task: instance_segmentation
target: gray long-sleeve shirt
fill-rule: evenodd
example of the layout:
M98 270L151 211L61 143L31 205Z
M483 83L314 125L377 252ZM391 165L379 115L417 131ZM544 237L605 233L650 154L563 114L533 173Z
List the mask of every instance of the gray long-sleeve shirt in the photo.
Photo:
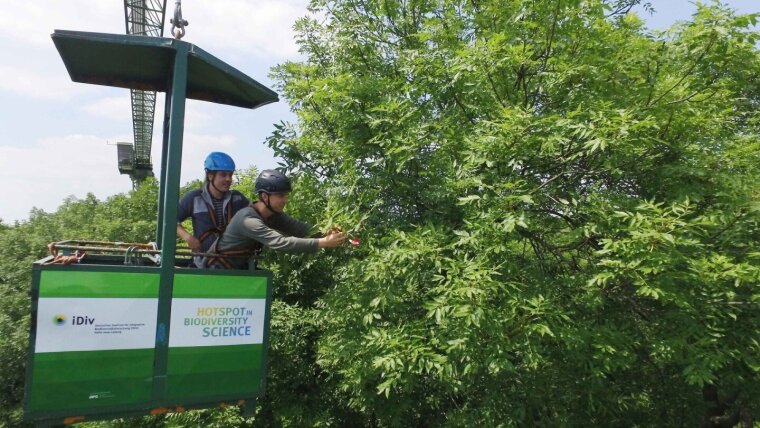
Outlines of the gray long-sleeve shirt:
M234 216L217 244L217 250L221 251L246 249L255 250L265 246L279 251L294 252L305 252L316 253L318 249L318 238L306 238L314 225L297 220L284 213L274 213L266 222L261 216L251 205L237 212ZM245 268L247 261L240 258L231 258L227 260L236 268Z

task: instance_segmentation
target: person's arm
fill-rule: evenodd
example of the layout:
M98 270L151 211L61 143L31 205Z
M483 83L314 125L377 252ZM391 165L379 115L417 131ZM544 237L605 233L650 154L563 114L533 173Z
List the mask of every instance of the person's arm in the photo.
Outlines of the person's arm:
M202 252L202 247L201 242L184 228L181 223L192 215L192 198L191 194L186 194L180 201L177 214L177 235L186 242L192 251L197 252Z
M187 243L190 248L193 252L202 252L202 247L201 242L194 236L187 231L182 225L178 223L177 226L177 235Z
M287 236L276 230L266 225L261 219L254 217L249 217L244 220L244 233L246 237L253 239L266 246L274 250L290 252L309 252L313 253L318 251L319 247L318 239L297 237L295 236Z
M313 225L296 219L284 213L279 213L271 220L274 220L273 224L279 229L291 235L299 237L310 237L318 239L318 248L334 248L342 245L346 238L346 235L339 226L334 226L325 234L318 232L315 234L311 234L314 228Z
M307 238L295 236L286 236L279 231L268 226L259 218L249 217L244 220L245 232L246 236L257 241L273 250L291 252L317 252L319 248L333 248L342 244L345 239L345 234L332 234L322 238ZM312 226L302 222L296 222L299 223L298 232L306 235Z
M296 219L284 213L279 213L274 215L268 220L271 226L291 236L303 238L309 237L314 227L313 225Z

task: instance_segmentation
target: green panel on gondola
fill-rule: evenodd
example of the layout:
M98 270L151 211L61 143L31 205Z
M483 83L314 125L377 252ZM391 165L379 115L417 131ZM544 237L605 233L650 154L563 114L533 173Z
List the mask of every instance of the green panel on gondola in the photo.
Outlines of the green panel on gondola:
M167 398L175 400L194 399L211 396L218 397L253 397L262 392L265 366L265 342L267 334L269 276L187 275L176 274L174 280L171 328L167 371L168 383Z
M27 412L81 411L150 402L151 394L159 278L158 273L47 270L40 273L39 282L35 289L37 295L35 317L34 352L31 363L32 380L29 391Z
M178 269L173 276L166 390L160 395L155 394L156 376L164 376L155 370L157 318L159 302L160 270L154 267L92 265L48 266L37 262L33 282L33 314L25 409L26 420L43 421L62 420L65 416L80 415L87 420L120 415L147 413L153 408L178 406L203 407L221 402L251 401L264 392L271 295L271 273L264 271L217 271Z
M145 407L149 405L152 382L154 348L130 350L40 353L34 355L34 379L28 412L32 413L37 412L66 411L78 413L86 409L94 409L111 408L118 405L133 405L142 403Z

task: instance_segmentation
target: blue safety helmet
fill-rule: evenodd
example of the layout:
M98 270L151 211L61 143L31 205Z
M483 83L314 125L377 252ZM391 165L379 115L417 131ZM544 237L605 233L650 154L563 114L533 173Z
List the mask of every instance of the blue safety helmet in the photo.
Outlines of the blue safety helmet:
M204 162L204 168L208 171L235 171L235 164L233 160L230 156L225 153L221 152L211 152L207 157Z

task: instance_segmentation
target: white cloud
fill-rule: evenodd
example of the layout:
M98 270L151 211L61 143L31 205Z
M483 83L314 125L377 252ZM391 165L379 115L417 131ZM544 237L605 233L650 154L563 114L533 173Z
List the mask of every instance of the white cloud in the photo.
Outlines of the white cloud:
M23 67L0 65L0 91L6 91L22 97L29 97L42 100L65 100L77 94L85 93L88 90L82 85L76 85L71 82L65 72L55 74L41 73L33 69Z
M0 15L0 38L13 41L14 43L41 46L51 45L50 35L54 29L63 29L79 31L89 31L121 33L125 32L123 2L117 2L97 0L37 0L35 1L9 1L3 2L3 11Z
M237 0L218 0L182 4L183 17L191 23L186 29L187 34L184 39L212 52L219 50L232 51L241 54L253 55L259 58L276 59L295 59L298 55L298 49L293 38L293 26L297 19L305 15L308 0L259 0L255 1ZM167 6L167 16L172 13L173 7ZM168 36L171 29L169 24L165 31Z
M49 211L55 210L67 196L72 195L82 198L90 191L100 199L129 189L131 185L129 179L116 173L116 148L105 143L107 140L116 141L119 137L110 139L89 135L70 135L70 136L46 139L27 147L0 146L0 198L14 203L4 204L0 216L5 223L26 218L32 206Z
M50 37L51 33L56 29L120 33L125 33L123 2L118 2L91 0L37 0L4 2L0 15L0 51L5 52L6 57L0 69L0 91L9 92L20 97L42 100L66 100L78 95L95 93L104 89L90 85L74 84L70 79Z
M128 91L124 91L124 95L120 96L102 98L83 106L81 109L96 117L108 119L116 121L131 121L131 109L130 96Z

